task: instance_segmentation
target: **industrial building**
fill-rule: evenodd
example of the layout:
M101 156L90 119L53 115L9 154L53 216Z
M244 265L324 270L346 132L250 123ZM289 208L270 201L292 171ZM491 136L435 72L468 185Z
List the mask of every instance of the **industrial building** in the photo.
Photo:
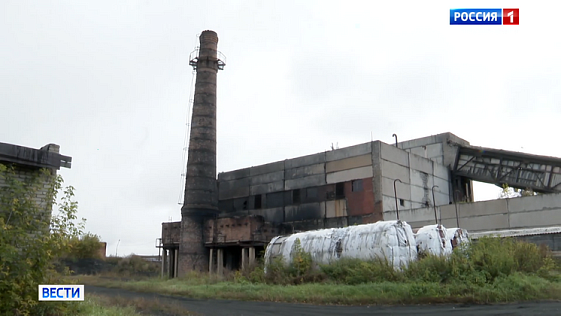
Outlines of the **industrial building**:
M184 202L181 222L162 223L161 247L163 251L162 274L172 277L183 275L190 270L219 272L225 269L237 269L253 262L272 238L279 235L316 229L342 227L400 218L415 228L434 223L437 206L444 226L455 227L461 220L461 227L476 231L561 225L561 210L550 210L561 202L561 173L561 159L488 148L474 147L467 141L451 133L444 133L398 143L391 145L377 140L353 146L216 174L216 81L218 70L225 68L217 50L218 37L213 31L205 31L200 36L201 46L191 63L197 72L189 148ZM505 183L514 188L531 189L535 192L553 193L548 201L509 206L510 201L494 201L497 205L473 203L472 180L501 185ZM546 195L519 199L543 199Z

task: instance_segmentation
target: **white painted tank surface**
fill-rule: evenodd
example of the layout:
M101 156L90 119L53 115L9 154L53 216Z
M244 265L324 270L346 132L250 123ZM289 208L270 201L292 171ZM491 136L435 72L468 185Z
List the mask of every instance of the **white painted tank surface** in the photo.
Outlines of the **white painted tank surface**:
M328 264L340 258L356 258L366 260L379 258L386 259L396 268L406 265L417 258L417 248L412 230L408 223L401 221L380 221L375 223L369 224L296 233L289 236L279 236L272 239L265 252L265 263L269 264L273 259L281 257L287 263L292 261L296 240L299 240L303 251L310 253L314 264Z
M423 227L419 229L415 235L415 238L419 255L424 254L444 255L445 256L452 254L452 245L450 240L447 235L447 231L445 227L441 225L429 225Z
M451 243L453 249L461 245L461 244L465 244L470 242L469 238L469 234L467 230L466 229L458 228L448 228L447 231L447 236L449 239Z

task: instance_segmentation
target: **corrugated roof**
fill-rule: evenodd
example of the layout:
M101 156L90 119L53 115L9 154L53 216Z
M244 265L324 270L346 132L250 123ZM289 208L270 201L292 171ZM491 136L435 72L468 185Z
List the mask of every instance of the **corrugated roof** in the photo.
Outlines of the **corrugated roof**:
M526 229L504 230L490 231L482 232L470 233L470 237L476 239L485 236L511 237L515 237L537 235L550 234L561 233L561 226L556 226L552 227L534 228Z

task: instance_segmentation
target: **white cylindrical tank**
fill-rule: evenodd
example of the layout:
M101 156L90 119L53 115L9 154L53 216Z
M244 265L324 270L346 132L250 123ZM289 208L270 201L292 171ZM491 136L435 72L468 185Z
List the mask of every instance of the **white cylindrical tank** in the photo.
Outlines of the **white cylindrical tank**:
M470 243L468 231L464 229L458 228L448 228L447 231L447 237L450 239L451 245L453 249L461 245L461 244Z
M276 258L282 258L286 264L292 261L296 240L300 240L300 244L303 251L310 253L314 264L328 264L340 258L354 258L369 260L378 258L387 260L396 268L406 265L417 258L417 248L411 227L405 221L381 221L369 224L296 233L289 236L280 236L273 238L267 247L265 254L265 261L266 265Z
M447 231L445 227L441 225L429 225L423 227L419 229L415 235L415 238L419 255L424 254L442 255L446 256L452 254L452 247L451 242L447 235Z

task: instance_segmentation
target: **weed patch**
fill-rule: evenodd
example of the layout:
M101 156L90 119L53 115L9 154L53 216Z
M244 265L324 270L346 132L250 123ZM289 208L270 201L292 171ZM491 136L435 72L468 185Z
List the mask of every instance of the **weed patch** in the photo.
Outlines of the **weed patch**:
M450 257L427 256L399 270L394 269L389 263L382 260L365 261L350 259L343 259L328 265L322 265L315 269L304 253L293 262L286 263L281 260L275 260L267 266L267 273L262 264L249 269L227 273L221 277L204 273L192 272L181 278L171 279L151 279L127 282L90 277L82 281L87 284L122 288L130 290L176 295L205 299L227 299L292 302L322 304L417 304L440 303L490 303L531 300L558 299L561 295L561 275L549 252L535 245L508 239L482 238L475 243L455 250Z

